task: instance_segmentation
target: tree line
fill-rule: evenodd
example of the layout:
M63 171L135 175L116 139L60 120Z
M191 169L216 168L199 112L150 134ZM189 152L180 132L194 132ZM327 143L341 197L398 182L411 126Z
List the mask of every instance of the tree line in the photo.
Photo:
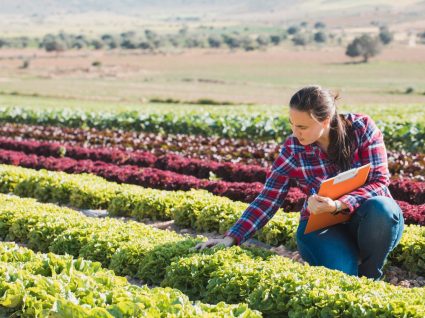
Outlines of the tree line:
M63 32L56 34L46 34L42 39L26 37L8 38L0 38L0 48L8 47L15 48L37 47L42 48L49 52L59 52L74 49L93 49L97 50L104 49L139 49L154 52L169 48L218 48L241 49L247 51L257 50L279 45L284 42L288 42L296 46L305 46L313 44L324 45L334 44L343 45L342 37L328 30L323 22L318 21L310 27L306 21L274 32L260 34L251 32L248 27L240 31L215 30L209 34L199 32L189 32L188 27L183 27L174 34L161 34L149 29L139 32L131 31L114 34L106 33L98 37L90 37L84 34L71 34ZM360 57L364 63L382 51L383 47L393 41L393 34L387 26L380 26L378 35L363 34L356 37L347 44L345 54L353 58ZM418 34L419 40L425 42L425 32Z
M125 49L140 49L153 51L169 47L182 48L218 48L241 49L250 51L278 45L285 41L289 41L298 46L303 46L314 43L326 43L335 39L335 35L326 30L326 25L320 21L310 27L306 22L284 28L272 32L251 32L248 27L239 31L228 31L224 29L210 30L210 34L198 31L189 32L188 27L183 27L174 34L161 34L149 29L145 29L141 32L131 31L115 34L106 33L98 37L92 37L82 34L71 34L63 32L56 34L47 34L40 39L27 37L7 38L0 38L0 47L25 48L29 46L43 48L47 51L63 51L71 49L114 49L118 48Z

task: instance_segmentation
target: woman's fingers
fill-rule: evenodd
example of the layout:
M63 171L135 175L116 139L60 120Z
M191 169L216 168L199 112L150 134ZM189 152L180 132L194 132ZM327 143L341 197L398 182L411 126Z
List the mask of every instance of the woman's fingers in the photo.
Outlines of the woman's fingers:
M315 199L319 202L325 202L326 201L326 197L318 196L320 195L315 195Z
M227 247L231 246L233 244L223 239L211 239L206 242L199 243L194 247L189 250L192 251L201 251L205 249L205 248L209 248L221 243L225 245Z
M199 243L192 249L191 250L191 251L196 250L201 251L207 247L210 247L216 244L214 241L208 241L206 242Z
M215 245L216 245L216 241L214 239L213 241L209 241L205 243L205 247L211 247Z

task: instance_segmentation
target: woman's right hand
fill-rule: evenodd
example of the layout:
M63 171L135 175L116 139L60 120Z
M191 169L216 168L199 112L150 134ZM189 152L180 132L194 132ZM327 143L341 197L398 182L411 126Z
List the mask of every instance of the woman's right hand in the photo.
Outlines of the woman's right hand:
M236 244L236 240L233 237L229 236L225 236L224 238L216 239L208 239L208 241L206 242L198 243L194 248L194 250L198 250L200 251L206 248L210 248L214 246L219 244L223 244L227 247L230 247Z

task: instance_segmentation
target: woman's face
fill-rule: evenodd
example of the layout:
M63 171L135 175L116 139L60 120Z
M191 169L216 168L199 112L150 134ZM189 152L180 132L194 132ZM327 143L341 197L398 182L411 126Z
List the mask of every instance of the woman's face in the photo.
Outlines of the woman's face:
M319 138L323 137L324 133L329 125L329 119L324 120L326 121L320 122L314 118L307 112L299 111L295 109L290 108L289 113L289 119L294 136L297 138L302 145L308 145L316 142Z

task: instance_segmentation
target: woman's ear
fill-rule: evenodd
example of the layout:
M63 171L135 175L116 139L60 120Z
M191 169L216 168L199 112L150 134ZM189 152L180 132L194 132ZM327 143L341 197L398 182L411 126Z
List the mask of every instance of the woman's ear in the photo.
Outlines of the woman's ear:
M330 116L326 118L323 122L323 128L326 128L330 126L331 119Z

